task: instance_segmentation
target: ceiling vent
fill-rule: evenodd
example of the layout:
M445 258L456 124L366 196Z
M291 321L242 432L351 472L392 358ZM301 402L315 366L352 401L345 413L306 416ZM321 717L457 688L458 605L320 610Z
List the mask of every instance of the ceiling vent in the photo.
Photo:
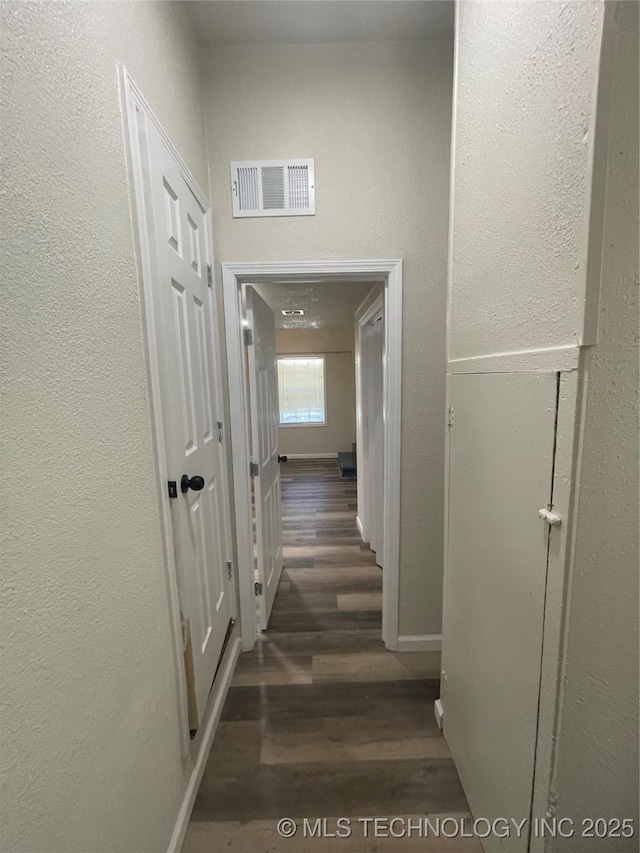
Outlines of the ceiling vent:
M299 159L293 160L238 161L231 163L231 186L234 217L258 217L315 215L314 159Z
M303 309L282 309L281 314L285 316L303 316L305 313Z

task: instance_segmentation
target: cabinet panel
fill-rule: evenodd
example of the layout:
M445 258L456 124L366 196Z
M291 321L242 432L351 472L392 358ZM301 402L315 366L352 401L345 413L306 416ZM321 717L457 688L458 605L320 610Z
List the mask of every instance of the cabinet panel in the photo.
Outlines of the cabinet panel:
M443 684L444 730L475 817L528 819L531 802L538 706L549 527L538 515L538 509L548 506L551 490L557 391L556 373L472 374L449 376L449 400L453 410L449 438L449 490L447 566L445 576L443 650ZM527 831L520 837L486 839L486 850L526 851Z

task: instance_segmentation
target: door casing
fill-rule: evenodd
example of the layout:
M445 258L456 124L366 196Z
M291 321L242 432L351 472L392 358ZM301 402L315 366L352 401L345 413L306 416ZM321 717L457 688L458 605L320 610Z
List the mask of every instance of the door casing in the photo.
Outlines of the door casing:
M387 649L398 650L399 599L400 499L402 346L402 260L372 260L222 263L222 271L232 444L232 455L242 648L247 651L254 647L258 634L255 603L252 543L250 460L249 392L245 367L243 335L243 290L246 285L274 282L301 281L317 286L334 281L377 281L383 283L385 326L384 347L385 361L383 399L385 434L383 592L383 616L382 637Z

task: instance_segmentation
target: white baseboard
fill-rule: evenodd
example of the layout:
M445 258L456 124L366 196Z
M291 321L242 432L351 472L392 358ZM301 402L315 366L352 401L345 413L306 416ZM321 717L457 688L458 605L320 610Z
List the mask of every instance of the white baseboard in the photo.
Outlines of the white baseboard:
M440 697L434 702L434 713L437 725L441 731L443 727L443 708L442 703Z
M369 539L366 537L363 526L359 517L356 515L356 524L360 535L364 543L369 543Z
M442 647L442 634L432 634L430 635L398 635L397 651L439 651Z
M210 713L205 728L199 751L192 771L176 821L168 849L168 853L179 853L182 846L201 780L211 748L216 730L241 648L241 636L236 636L226 654L226 661L223 665L218 684L213 693Z
M337 459L338 453L328 453L306 454L284 454L280 455L286 455L289 460L303 460L310 459L308 460L317 459Z

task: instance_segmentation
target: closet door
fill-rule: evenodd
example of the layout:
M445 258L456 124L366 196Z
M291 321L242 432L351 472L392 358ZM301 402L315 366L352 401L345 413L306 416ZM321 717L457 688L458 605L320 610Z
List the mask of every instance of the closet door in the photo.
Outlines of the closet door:
M449 432L449 475L448 536L444 599L442 700L445 733L473 814L490 819L500 817L528 819L530 814L536 742L549 526L537 513L550 504L557 400L556 373L489 373L449 376L449 401L453 410ZM527 851L527 829L520 838L486 838L485 851Z

